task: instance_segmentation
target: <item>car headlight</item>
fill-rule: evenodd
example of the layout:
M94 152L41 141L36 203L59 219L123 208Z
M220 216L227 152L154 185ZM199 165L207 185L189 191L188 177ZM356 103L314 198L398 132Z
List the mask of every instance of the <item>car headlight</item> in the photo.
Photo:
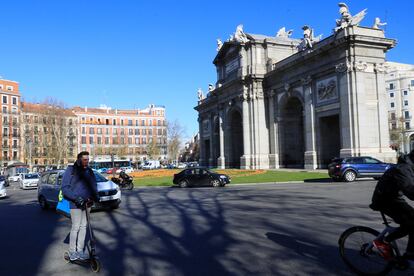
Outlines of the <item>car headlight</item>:
M119 185L116 185L116 190L119 191L120 191L120 189Z
M227 177L224 175L220 175L221 180L222 179L226 179Z

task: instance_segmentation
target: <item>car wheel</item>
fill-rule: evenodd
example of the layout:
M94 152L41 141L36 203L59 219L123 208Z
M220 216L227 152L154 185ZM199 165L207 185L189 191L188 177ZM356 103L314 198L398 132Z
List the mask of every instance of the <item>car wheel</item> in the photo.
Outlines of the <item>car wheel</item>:
M49 207L47 202L44 196L40 196L39 199L39 204L41 208L41 209L45 210L49 209L47 208Z
M188 187L188 182L185 180L181 180L179 183L180 188L184 188Z
M348 171L346 171L344 175L344 177L343 177L346 182L351 182L355 181L356 177L356 173L354 171L350 170Z
M213 187L220 187L220 181L216 179L214 179L210 182Z

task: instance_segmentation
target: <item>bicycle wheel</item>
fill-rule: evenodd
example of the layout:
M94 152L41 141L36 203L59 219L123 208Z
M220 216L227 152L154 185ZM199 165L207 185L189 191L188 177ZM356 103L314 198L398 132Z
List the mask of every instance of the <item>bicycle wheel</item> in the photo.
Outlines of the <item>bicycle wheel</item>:
M359 275L383 275L390 271L393 266L392 262L384 259L379 253L377 249L373 248L370 249L372 242L379 234L379 232L370 228L362 226L356 226L348 229L342 234L339 240L340 255L343 260L350 269Z

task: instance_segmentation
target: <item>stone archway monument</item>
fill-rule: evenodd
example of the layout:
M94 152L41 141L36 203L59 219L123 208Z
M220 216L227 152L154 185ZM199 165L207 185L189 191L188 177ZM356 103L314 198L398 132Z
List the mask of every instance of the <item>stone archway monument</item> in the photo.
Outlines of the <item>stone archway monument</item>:
M241 24L229 41L218 43L218 53L214 61L217 69L217 79L216 86L210 87L206 98L200 97L196 109L199 113L200 128L201 164L225 168L234 162L233 148L228 146L235 142L229 122L234 114L228 112L235 108L240 111L242 127L238 128L243 142L243 153L240 159L240 168L253 169L264 169L291 166L309 169L324 168L333 157L340 157L369 155L385 161L395 161L395 154L389 147L389 134L386 102L385 79L385 53L395 46L395 40L386 38L378 25L367 27L359 26L366 13L366 9L352 16L345 3L339 3L340 18L336 22L332 35L321 39L308 24L303 27L303 36L300 40L291 38L292 30L286 32L286 28L281 28L275 37L245 33ZM213 123L213 118L219 118L219 135L213 136L206 132ZM213 145L220 145L218 160L205 159L212 154L202 154L207 150L212 151Z

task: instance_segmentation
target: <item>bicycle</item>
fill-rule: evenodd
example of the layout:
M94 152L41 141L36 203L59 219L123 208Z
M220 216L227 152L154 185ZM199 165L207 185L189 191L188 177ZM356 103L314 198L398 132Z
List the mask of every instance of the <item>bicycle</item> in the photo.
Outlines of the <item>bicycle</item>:
M385 228L381 233L371 228L363 226L355 226L348 229L341 234L338 242L341 257L347 266L354 272L359 275L384 275L391 271L394 268L398 270L407 270L410 266L409 261L404 258L401 254L396 241L391 242L390 244L392 248L392 257L388 260L381 256L379 251L374 247L373 242L376 239L383 239L386 235L395 231L398 227L390 226L389 222L382 211L381 214Z

